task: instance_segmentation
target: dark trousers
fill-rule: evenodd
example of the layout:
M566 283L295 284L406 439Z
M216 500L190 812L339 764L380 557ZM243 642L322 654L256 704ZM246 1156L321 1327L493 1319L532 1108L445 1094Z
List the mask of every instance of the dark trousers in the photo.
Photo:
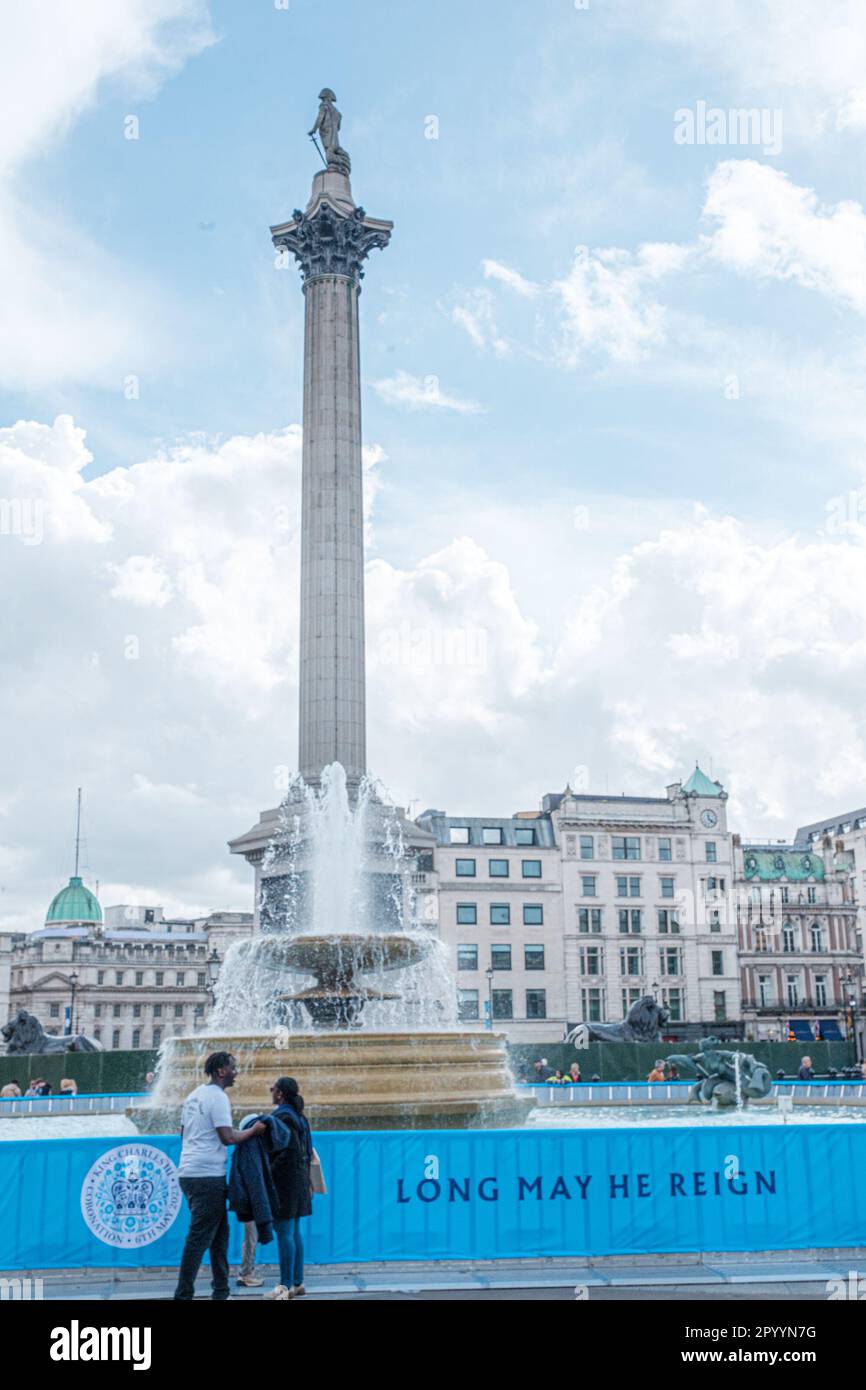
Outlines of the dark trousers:
M178 1283L174 1296L174 1300L193 1300L194 1286L206 1249L210 1251L212 1274L212 1299L220 1300L229 1298L229 1268L227 1255L229 1232L226 1202L228 1189L223 1177L179 1177L179 1184L190 1206L191 1220L180 1263Z

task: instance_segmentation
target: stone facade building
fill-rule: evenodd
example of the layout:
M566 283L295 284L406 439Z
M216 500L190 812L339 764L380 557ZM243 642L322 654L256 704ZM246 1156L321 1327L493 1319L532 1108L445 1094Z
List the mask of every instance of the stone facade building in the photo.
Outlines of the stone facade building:
M784 1041L791 1025L804 1041L808 1031L831 1040L847 1037L855 1017L859 1014L862 997L863 951L858 925L854 853L824 836L809 848L796 844L744 844L734 837L736 904L744 1024L748 1037Z
M166 919L160 906L119 906L102 909L95 896L76 875L53 899L43 927L28 933L0 933L0 1013L5 1019L22 1007L35 1015L48 1033L79 1032L99 1040L105 1049L158 1048L168 1035L192 1032L206 1017L219 964L232 940L252 931L252 913L215 913L199 919Z
M727 828L725 790L697 769L685 784L675 783L659 798L595 796L566 792L544 796L541 811L504 818L457 817L427 810L417 821L435 836L434 865L438 882L439 928L457 974L458 996L463 1022L484 1027L488 1017L514 1041L556 1041L578 1021L621 1020L641 994L654 993L670 1008L671 1023L721 1031L741 1018L736 923L728 909L733 877L732 838Z

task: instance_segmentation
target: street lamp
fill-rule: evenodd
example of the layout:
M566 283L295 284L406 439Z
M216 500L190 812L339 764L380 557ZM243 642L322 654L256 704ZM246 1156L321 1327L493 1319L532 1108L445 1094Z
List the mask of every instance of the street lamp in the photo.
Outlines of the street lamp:
M215 987L219 974L222 962L222 958L215 946L206 960L207 982L207 991L210 997L211 1006L213 1006L215 999Z
M74 970L68 978L68 982L70 986L70 998L68 1035L73 1035L75 1031L75 999L79 976Z
M486 1028L492 1030L493 1023L492 1006L492 984L494 973L492 966L485 971L488 985L488 998L485 1005L486 1014L485 1025Z
M843 978L843 982L846 988L848 1021L848 1025L854 1048L855 1062L860 1063L860 1056L859 1039L857 1033L856 1013L857 1003L857 982L849 969Z

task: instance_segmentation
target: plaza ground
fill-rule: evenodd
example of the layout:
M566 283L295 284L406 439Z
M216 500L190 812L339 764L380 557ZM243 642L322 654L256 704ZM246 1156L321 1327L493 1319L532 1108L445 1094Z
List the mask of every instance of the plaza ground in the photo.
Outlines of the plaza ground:
M582 1298L590 1302L637 1301L827 1301L833 1280L847 1283L852 1270L856 1271L866 1290L866 1250L805 1257L729 1255L698 1260L674 1258L638 1262L616 1258L588 1263L540 1260L463 1263L454 1262L312 1267L306 1283L308 1301L575 1301L576 1285L586 1288ZM42 1271L44 1299L54 1301L145 1301L170 1299L176 1282L176 1270L86 1270ZM239 1301L261 1301L263 1290L238 1287L233 1272L231 1296ZM268 1288L277 1282L276 1266L264 1264L258 1270ZM209 1299L209 1273L205 1269L198 1280L197 1297Z

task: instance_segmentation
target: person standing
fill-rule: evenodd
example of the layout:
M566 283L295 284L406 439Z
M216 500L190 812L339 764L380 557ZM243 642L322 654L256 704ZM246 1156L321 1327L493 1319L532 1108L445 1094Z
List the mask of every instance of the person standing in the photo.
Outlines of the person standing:
M811 1057L807 1055L802 1058L798 1073L798 1079L802 1081L810 1081L814 1080L814 1073L813 1071Z
M0 1098L20 1098L22 1095L21 1086L15 1078L0 1089Z
M285 1124L292 1134L292 1142L287 1150L272 1158L271 1171L280 1202L273 1221L278 1244L281 1283L267 1292L262 1297L284 1301L304 1295L304 1250L300 1221L312 1213L311 1166L313 1150L310 1126L304 1113L304 1102L297 1081L292 1078L282 1077L270 1088L275 1107L273 1114Z
M174 1299L185 1302L193 1299L195 1282L205 1251L210 1250L212 1273L212 1298L217 1301L229 1299L229 1270L227 1254L229 1234L227 1210L226 1158L228 1146L245 1142L266 1129L260 1120L244 1130L234 1129L226 1090L233 1085L237 1071L236 1059L228 1052L215 1052L206 1059L204 1070L209 1080L190 1093L182 1108L182 1149L179 1167L179 1182L190 1209L190 1226L184 1245Z

